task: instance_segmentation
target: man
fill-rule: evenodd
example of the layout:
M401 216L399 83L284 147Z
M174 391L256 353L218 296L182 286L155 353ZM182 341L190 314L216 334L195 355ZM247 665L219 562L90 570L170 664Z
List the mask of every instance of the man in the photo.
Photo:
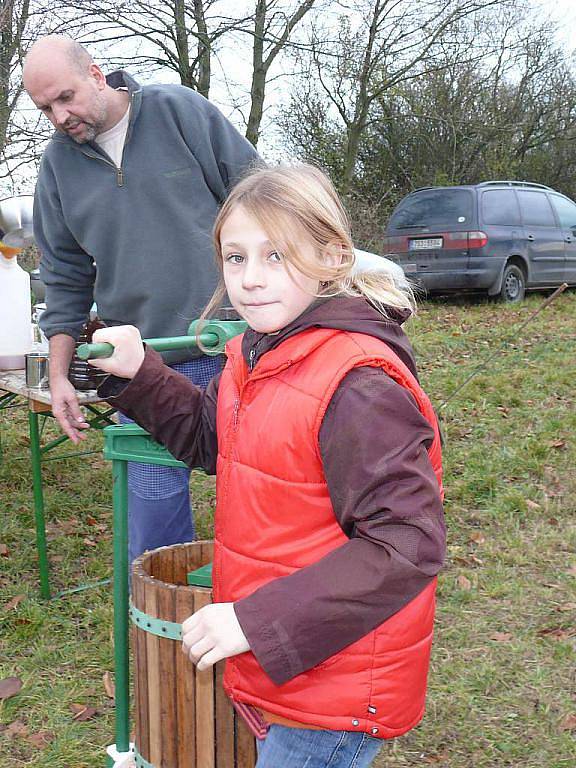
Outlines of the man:
M40 324L50 343L50 376L53 413L69 438L77 444L87 426L67 374L77 339L94 300L100 317L109 325L131 323L139 328L144 338L185 335L190 321L198 317L214 290L218 277L212 256L211 229L218 207L239 175L259 158L255 150L207 100L184 86L151 85L142 87L123 70L105 76L84 48L67 37L52 35L35 42L24 63L24 85L33 102L57 128L43 155L35 194L34 235L41 254L41 275L47 290L47 308ZM130 560L150 548L194 539L194 529L190 509L187 470L132 464L129 468L129 524ZM205 385L218 370L218 359L206 357L195 350L166 353L165 360L197 384Z

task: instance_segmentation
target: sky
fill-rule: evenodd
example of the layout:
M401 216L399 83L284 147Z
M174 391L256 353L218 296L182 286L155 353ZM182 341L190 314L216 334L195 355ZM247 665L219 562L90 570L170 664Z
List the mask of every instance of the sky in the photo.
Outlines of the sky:
M575 33L576 27L576 0L537 0L544 13L549 14L553 19L559 23L559 36L567 47L573 51L576 49L576 37Z
M558 25L558 41L569 51L573 53L576 66L576 0L529 0L530 4L541 9L542 16L547 15ZM273 116L276 106L286 98L287 81L273 78L267 87L267 94L263 124L263 136L259 147L269 159L273 159L279 150L279 140L274 129ZM237 82L231 82L232 91L237 97L242 92L246 92L249 82L251 67L251 53L248 46L245 51L239 46L231 53L222 52L219 63L230 79ZM238 109L232 108L230 102L230 92L219 84L218 63L214 62L214 76L211 91L211 98L241 131L248 112L248 94ZM164 71L147 78L146 82L177 82L177 76L173 73ZM34 173L27 173L18 186L20 192L29 192L34 186ZM281 68L281 64L274 64L272 75L277 75ZM22 107L33 110L33 105L23 99ZM0 184L0 198L6 193Z

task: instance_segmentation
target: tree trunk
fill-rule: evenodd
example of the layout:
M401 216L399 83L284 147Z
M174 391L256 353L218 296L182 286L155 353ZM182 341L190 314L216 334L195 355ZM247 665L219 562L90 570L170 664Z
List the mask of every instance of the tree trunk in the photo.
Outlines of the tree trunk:
M200 94L209 99L209 95L211 76L211 45L204 13L203 0L194 0L194 14L197 26L198 36L198 73L197 88Z

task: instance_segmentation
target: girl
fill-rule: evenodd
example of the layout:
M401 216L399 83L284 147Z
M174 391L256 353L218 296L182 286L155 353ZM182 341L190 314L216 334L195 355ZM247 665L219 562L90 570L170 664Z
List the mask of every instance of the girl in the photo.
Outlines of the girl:
M215 518L214 603L193 614L183 625L183 649L201 670L227 657L224 685L229 696L260 739L257 768L362 768L371 764L383 739L400 735L416 725L423 715L434 611L436 575L443 561L445 541L442 507L440 439L433 409L418 382L411 348L400 326L412 310L411 296L397 288L384 271L353 275L354 257L347 217L328 179L315 168L305 165L257 170L237 185L223 206L215 224L215 249L224 281L208 312L225 292L250 329L228 343L226 367L203 391L164 365L158 353L144 348L135 327L108 328L95 332L94 341L110 341L116 349L112 358L92 362L112 374L99 393L136 421L186 464L217 474L217 506Z

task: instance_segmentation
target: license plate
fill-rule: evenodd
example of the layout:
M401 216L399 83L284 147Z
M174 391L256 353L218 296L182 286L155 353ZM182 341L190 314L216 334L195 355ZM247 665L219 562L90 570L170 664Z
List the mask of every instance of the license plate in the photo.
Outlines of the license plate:
M403 269L406 274L410 273L414 273L417 272L417 265L414 263L408 263L406 264L402 264Z
M409 250L420 250L437 249L442 248L443 243L443 239L441 237L437 238L415 239L410 240L409 245Z

